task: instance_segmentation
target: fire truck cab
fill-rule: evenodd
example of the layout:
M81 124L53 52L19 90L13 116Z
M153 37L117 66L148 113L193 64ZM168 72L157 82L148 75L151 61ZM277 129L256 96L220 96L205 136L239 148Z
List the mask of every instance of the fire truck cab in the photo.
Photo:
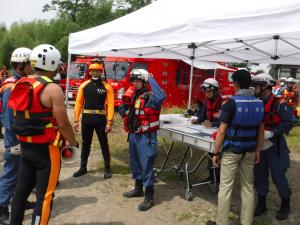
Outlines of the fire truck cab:
M165 91L167 96L164 105L167 106L182 106L186 104L188 99L190 76L190 65L180 60L168 59L157 59L135 58L111 57L107 57L103 59L105 63L106 77L107 80L111 85L114 91L115 103L116 107L120 106L122 97L124 93L131 84L129 80L130 72L134 69L145 69L152 73L159 84ZM231 78L232 72L225 70L205 70L194 68L193 79L193 84L192 101L195 102L202 101L204 96L200 88L201 83L206 79L214 76L219 82L222 95L233 95L233 86ZM94 58L98 57L82 56L77 56L70 66L69 74L70 80L69 79L70 89L68 95L68 99L76 99L77 91L81 83L88 79L89 79L89 70L88 68Z

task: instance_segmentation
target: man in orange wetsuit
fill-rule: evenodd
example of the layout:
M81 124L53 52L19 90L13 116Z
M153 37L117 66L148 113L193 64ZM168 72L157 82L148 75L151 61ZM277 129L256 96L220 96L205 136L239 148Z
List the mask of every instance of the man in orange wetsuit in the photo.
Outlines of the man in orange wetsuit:
M74 115L74 130L79 131L79 118L82 111L81 127L82 143L81 162L79 170L73 174L74 177L78 177L87 173L87 166L94 129L96 132L101 148L104 161L104 178L112 178L111 165L111 156L108 143L107 133L111 131L112 127L114 112L114 93L110 84L106 81L104 71L103 65L99 63L94 63L89 66L91 78L80 85L76 99Z

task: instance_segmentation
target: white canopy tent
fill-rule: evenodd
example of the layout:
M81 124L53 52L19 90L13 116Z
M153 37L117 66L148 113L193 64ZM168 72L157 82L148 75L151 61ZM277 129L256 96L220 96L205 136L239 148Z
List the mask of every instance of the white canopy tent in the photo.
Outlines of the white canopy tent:
M212 0L208 1L192 0L159 0L143 8L130 14L103 25L69 35L69 54L98 55L152 58L164 58L190 60L191 64L190 88L191 88L194 60L201 60L235 62L270 63L275 64L300 64L300 0L251 0ZM189 100L190 107L191 89L190 89Z

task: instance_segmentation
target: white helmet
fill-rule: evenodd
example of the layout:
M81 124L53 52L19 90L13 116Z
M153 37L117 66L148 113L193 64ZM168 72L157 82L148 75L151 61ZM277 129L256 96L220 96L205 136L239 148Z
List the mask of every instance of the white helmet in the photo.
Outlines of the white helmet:
M11 62L15 62L20 63L29 61L30 53L31 55L31 50L29 48L21 47L16 49L15 49L12 54L11 57Z
M149 73L147 70L143 69L133 69L130 74L130 81L138 80L145 81L145 82L148 81Z
M53 71L57 70L61 57L61 55L59 51L53 46L48 44L43 44L38 46L33 49L30 55L30 59L32 67L41 69L47 71Z
M258 84L270 86L274 86L275 85L275 81L273 79L271 75L264 73L260 73L262 74L259 74L253 77L252 82L254 84Z
M296 83L294 79L294 78L291 77L287 79L286 82L287 83Z
M282 77L278 80L281 82L286 82L287 78L286 80L286 77Z
M205 89L206 90L217 90L219 88L219 84L218 84L217 80L216 80L212 78L209 78L205 80L204 81L201 86L201 88Z

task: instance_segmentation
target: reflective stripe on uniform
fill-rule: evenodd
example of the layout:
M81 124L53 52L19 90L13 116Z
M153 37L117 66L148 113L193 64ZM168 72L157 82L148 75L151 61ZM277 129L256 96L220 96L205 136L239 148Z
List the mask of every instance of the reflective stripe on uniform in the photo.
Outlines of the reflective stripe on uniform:
M56 137L53 143L54 146L58 146L58 145L60 138L61 135L59 131L58 131L56 135Z
M158 121L154 122L149 123L149 125L143 126L141 126L141 129L144 131L148 129L148 128L152 128L160 125L160 122Z
M34 89L40 85L41 83L39 81L35 81L37 82L33 83L32 88L33 86L33 90Z
M105 110L93 110L85 109L84 108L83 113L92 114L105 114Z
M28 143L32 143L32 136L27 136L26 138Z
M135 111L135 115L145 115L145 114L144 110L140 110L136 109Z
M24 114L25 119L29 119L30 117L29 112L30 111L26 110L25 109Z

